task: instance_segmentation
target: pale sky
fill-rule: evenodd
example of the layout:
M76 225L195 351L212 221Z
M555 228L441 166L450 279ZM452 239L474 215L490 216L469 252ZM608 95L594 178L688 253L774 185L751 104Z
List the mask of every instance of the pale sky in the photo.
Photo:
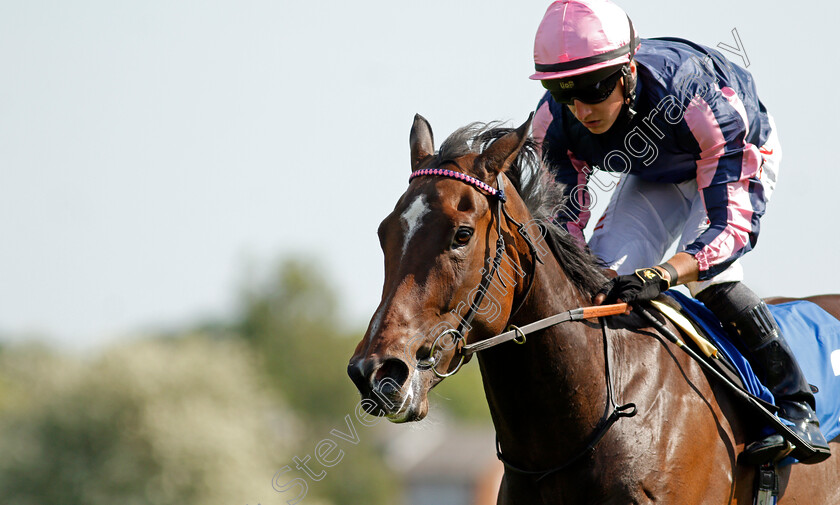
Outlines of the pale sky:
M430 120L439 143L454 129L472 121L506 120L518 126L541 96L540 85L531 80L533 35L549 1L478 1L370 2L0 0L0 332L7 341L39 337L68 348L92 348L149 328L176 327L200 317L222 317L232 311L247 264L265 265L290 252L317 258L338 289L350 327L363 327L379 301L383 271L375 229L406 187L409 170L408 132L416 111ZM731 29L738 28L761 98L776 119L784 152L779 184L764 219L758 247L745 258L747 281L760 295L801 295L840 291L840 273L836 267L840 240L836 218L840 167L833 151L838 113L837 2L810 2L794 9L789 2L715 1L691 2L622 2L642 36L680 36L705 45L734 44Z

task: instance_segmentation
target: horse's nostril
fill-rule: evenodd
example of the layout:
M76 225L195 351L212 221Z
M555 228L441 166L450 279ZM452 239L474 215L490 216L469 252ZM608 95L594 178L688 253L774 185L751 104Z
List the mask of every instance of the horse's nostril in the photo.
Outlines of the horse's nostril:
M369 397L374 392L386 395L390 395L398 392L408 378L409 368L403 361L395 358L386 359L380 366L377 358L366 359L362 359L351 361L348 366L348 374L363 397Z
M390 358L385 361L382 366L377 369L374 382L378 390L384 394L388 394L400 389L408 378L409 370L408 366L401 360L394 358Z
M366 378L364 371L364 360L358 360L356 361L351 361L348 366L348 374L351 379L361 394L365 395L370 392L370 386L369 382Z

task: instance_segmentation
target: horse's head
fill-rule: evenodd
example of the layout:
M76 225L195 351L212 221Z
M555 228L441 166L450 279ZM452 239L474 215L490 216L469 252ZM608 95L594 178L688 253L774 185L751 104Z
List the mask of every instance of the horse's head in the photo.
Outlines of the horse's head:
M527 141L531 119L517 129L486 129L479 132L469 127L456 131L435 154L431 127L425 119L417 115L410 134L412 176L409 186L389 215L380 224L378 233L385 260L385 275L382 298L366 332L350 361L348 373L362 395L366 410L398 422L421 420L428 411L428 391L462 364L464 358L459 352L465 341L476 341L501 331L508 320L515 299L520 299L528 280L521 281L535 259L532 251L512 220L524 222L529 219L528 211L505 173L514 164Z

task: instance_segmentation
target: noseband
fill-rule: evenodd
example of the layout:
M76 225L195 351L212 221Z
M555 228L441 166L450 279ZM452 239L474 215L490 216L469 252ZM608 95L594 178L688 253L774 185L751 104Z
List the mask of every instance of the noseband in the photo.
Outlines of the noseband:
M493 277L497 275L503 287L507 287L504 280L498 271L505 249L505 244L502 232L502 216L512 223L516 225L519 233L526 242L533 260L531 264L531 273L528 286L520 302L512 312L511 316L517 312L524 302L531 289L537 262L542 263L532 239L525 228L525 225L513 219L506 210L505 204L507 199L503 189L503 177L501 171L497 176L497 189L480 180L463 173L445 169L435 168L416 170L409 176L409 183L418 176L435 176L456 179L472 186L496 200L497 204L496 216L498 237L496 243L496 250L490 272L484 276L478 286L477 292L466 315L462 318L457 329L448 329L441 333L433 342L428 360L434 373L441 378L449 377L457 372L463 364L466 358L472 352L464 352L464 347L459 348L460 360L454 369L447 373L442 373L437 370L434 360L435 352L441 340L448 335L453 335L453 348L466 340L466 333L480 306L483 301ZM525 334L520 332L510 339L520 344L525 342Z

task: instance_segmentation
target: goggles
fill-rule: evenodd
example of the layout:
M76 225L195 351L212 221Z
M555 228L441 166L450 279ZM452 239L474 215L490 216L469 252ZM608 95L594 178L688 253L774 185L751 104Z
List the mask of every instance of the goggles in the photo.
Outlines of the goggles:
M605 101L612 93L622 75L622 68L617 70L613 67L608 69L610 73L605 76L600 71L595 75L589 76L585 74L574 79L550 79L541 81L543 87L549 91L556 102L562 104L572 104L575 99L586 104L596 104Z

